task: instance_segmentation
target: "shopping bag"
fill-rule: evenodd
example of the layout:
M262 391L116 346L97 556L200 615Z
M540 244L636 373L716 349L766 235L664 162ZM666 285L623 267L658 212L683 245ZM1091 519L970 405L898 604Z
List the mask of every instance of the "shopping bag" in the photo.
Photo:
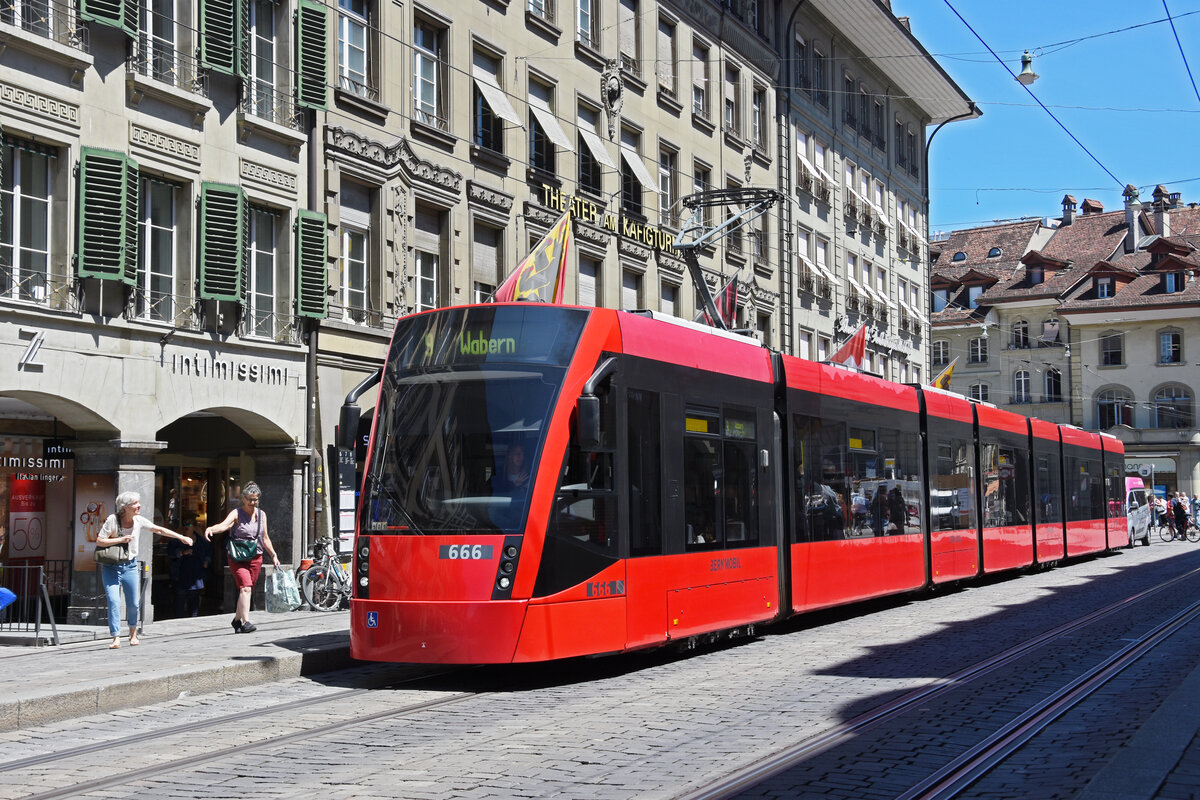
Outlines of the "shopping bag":
M3 609L15 601L18 597L12 591L4 587L0 587L0 609Z
M300 600L298 587L294 574L290 568L278 568L267 576L265 588L266 611L270 613L281 613L293 611L300 606Z

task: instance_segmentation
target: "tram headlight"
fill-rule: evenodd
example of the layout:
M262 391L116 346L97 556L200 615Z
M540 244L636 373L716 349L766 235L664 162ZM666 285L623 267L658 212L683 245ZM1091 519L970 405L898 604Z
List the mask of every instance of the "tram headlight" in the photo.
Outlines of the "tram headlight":
M501 565L501 570L503 573L511 575L515 568L513 562L509 561L504 561Z
M369 547L363 545L359 551L360 558L365 559L369 558Z
M512 582L510 577L506 576L501 576L498 581L498 587L502 590L507 591L511 586Z
M364 575L359 578L359 585L365 589L368 585L369 581L368 576Z
M508 545L505 549L505 556L510 559L516 558L518 552L516 547L512 545Z

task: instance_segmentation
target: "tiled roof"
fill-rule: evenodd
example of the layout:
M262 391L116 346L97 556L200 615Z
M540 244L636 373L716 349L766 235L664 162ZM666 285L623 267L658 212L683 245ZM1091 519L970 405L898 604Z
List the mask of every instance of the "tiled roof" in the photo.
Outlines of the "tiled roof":
M968 229L952 232L947 239L938 243L941 254L935 269L939 271L967 266L981 266L991 269L998 261L1019 259L1026 251L1041 223L1041 219L1036 219ZM1003 253L998 257L988 258L988 253L997 246ZM965 260L953 261L953 255L958 252L964 252Z
M1126 231L1125 214L1123 210L1118 212L1077 215L1071 224L1060 226L1041 250L1046 256L1071 261L1076 266L1089 268L1098 261L1110 259L1122 246Z

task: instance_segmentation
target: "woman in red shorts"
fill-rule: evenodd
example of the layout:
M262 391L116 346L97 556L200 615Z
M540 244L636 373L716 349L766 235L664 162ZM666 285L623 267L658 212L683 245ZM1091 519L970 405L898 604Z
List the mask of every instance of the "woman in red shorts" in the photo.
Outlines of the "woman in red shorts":
M231 624L236 633L250 633L257 629L248 619L252 591L261 571L264 551L271 556L275 567L279 568L280 562L268 534L266 514L258 508L261 495L259 487L253 481L244 487L241 494L241 507L230 512L226 519L220 523L206 528L204 537L210 542L214 534L229 532L227 547L230 568L238 590L236 612Z

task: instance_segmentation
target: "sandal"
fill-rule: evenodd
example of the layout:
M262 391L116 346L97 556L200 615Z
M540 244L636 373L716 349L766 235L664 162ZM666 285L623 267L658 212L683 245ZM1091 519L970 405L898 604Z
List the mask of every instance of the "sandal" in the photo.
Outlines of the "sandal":
M109 645L108 649L119 649L120 647L120 643L118 642L114 642Z
M140 642L137 638L131 637L129 641L130 646L139 646Z

